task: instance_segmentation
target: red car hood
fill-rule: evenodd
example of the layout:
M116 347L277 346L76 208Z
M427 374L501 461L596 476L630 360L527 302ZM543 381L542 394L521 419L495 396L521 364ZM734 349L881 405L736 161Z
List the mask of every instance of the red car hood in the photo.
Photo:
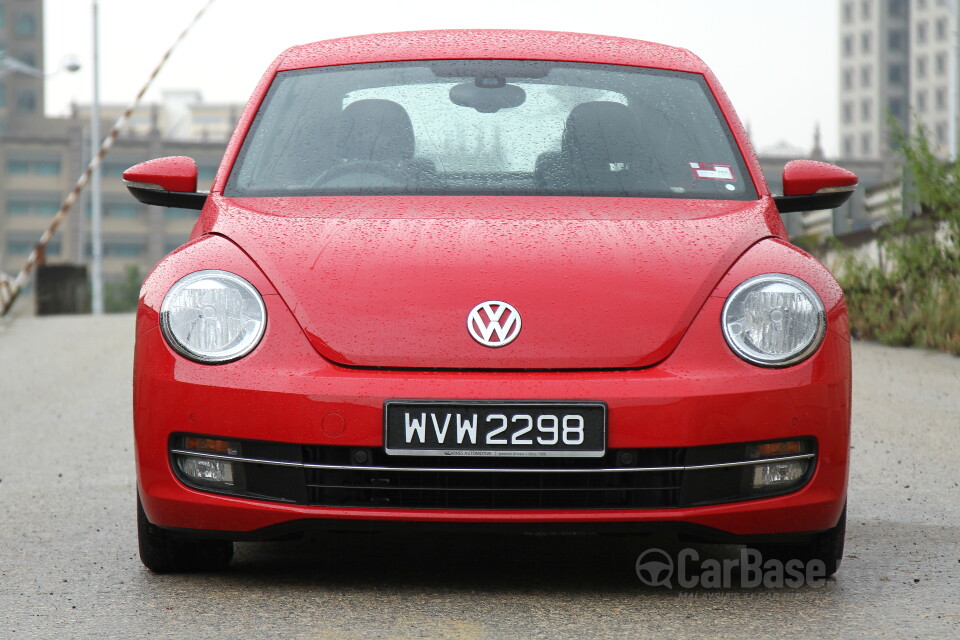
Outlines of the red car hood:
M228 199L212 196L216 218L210 230L228 237L245 250L271 280L318 351L334 363L361 367L503 369L592 369L645 367L664 359L676 346L689 324L725 272L750 245L773 234L765 220L771 201L737 202L603 198L443 197L288 198ZM497 349L480 345L468 331L468 314L477 304L492 300L509 302L522 316L522 331L513 342Z

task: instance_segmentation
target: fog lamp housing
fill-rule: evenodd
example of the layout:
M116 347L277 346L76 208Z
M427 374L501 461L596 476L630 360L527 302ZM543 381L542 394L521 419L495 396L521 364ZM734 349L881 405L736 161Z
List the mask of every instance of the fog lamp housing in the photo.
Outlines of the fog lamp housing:
M760 490L785 488L802 481L806 476L809 463L809 459L774 461L754 466L752 485L754 489Z
M207 485L220 485L226 487L232 487L234 483L233 463L226 461L192 457L181 455L178 459L178 465L182 473L191 480Z
M227 490L235 488L240 481L241 469L239 465L228 458L240 456L240 443L236 441L212 438L189 436L181 436L175 439L172 453L177 473L185 482L206 488Z

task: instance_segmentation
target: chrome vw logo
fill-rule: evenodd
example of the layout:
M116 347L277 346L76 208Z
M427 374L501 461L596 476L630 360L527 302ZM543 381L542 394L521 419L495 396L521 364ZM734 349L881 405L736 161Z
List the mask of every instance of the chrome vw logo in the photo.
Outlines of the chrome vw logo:
M468 329L472 337L479 343L488 347L495 348L505 346L517 338L521 328L521 317L518 311L510 304L500 301L486 301L477 305L469 312L467 322Z

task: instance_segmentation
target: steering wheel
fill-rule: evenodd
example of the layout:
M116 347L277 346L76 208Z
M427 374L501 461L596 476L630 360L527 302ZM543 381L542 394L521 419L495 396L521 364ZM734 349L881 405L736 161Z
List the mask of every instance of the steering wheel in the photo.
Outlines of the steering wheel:
M314 182L312 186L317 187L343 176L351 174L373 174L387 178L392 181L403 184L407 178L406 172L402 166L386 162L371 160L362 160L358 159L342 162L334 165L322 173Z

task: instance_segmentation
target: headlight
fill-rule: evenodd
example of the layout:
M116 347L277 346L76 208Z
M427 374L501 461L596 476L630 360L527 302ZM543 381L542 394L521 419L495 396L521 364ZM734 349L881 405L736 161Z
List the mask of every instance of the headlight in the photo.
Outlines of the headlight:
M204 363L224 363L243 357L255 348L264 334L266 323L266 311L262 298L256 288L244 279L232 273L216 270L206 270L193 273L179 280L166 295L161 306L160 325L163 335L171 347L189 359Z
M727 299L722 312L722 328L724 336L731 349L746 361L760 366L783 367L798 363L810 356L819 346L825 333L826 323L823 303L812 287L796 277L783 274L765 274L748 279L739 285Z

